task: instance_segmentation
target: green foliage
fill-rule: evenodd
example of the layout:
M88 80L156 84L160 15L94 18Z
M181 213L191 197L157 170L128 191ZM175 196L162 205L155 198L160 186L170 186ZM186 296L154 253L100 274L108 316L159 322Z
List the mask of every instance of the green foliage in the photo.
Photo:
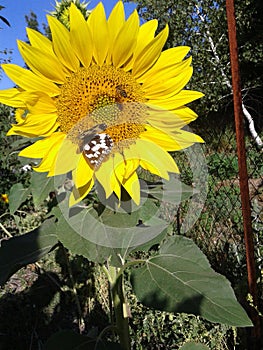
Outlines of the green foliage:
M202 344L195 343L191 342L187 342L186 344L181 347L180 346L180 350L205 350L209 349L208 347Z
M221 180L228 179L232 178L237 176L238 170L238 162L237 157L231 154L229 155L217 153L213 153L215 154L210 155L207 157L209 173L216 176Z
M244 311L236 300L233 292L228 281L222 276L215 273L211 268L206 258L191 240L179 236L170 238L160 249L158 254L148 259L142 267L133 271L132 276L132 281L136 295L141 302L148 306L171 312L187 312L200 315L212 322L221 322L225 324L239 326L250 326L251 322Z
M0 285L3 286L10 276L20 269L28 264L35 262L39 260L48 253L57 243L56 227L54 224L54 220L47 220L38 228L30 232L23 235L17 236L7 240L3 240L1 244L0 251Z
M0 148L0 175L1 179L0 186L0 193L8 193L13 185L19 182L25 185L28 181L28 174L22 170L22 165L17 158L17 150L15 146L15 143L18 138L14 136L8 137L6 135L7 132L14 120L11 108L6 106L0 105L1 124L0 125L0 141L1 139Z
M37 31L39 31L39 24L37 19L37 15L32 11L31 10L30 14L25 16L25 19L28 27Z
M213 324L197 316L182 313L178 314L174 314L165 312L161 312L156 310L147 308L137 302L133 302L134 297L130 299L130 305L133 318L130 320L132 332L131 336L136 342L135 350L139 350L159 348L172 349L178 349L184 344L188 342L195 342L204 344L211 350L224 350L231 349L231 347L228 348L228 340L231 340L234 344L233 333L229 327L219 324Z

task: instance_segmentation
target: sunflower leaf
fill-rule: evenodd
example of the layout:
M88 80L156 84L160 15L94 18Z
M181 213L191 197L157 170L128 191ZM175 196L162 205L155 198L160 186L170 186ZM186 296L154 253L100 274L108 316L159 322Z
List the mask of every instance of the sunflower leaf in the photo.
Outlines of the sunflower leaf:
M9 209L11 214L14 214L15 212L20 206L23 202L25 202L30 192L29 188L24 188L24 187L21 183L17 183L11 187L10 192L8 197L9 201Z
M46 199L51 191L54 191L54 179L51 177L48 178L46 173L43 173L33 172L31 176L31 183L30 187L32 192L34 203L37 206Z
M122 215L111 211L112 220L110 220L110 213L107 212L106 216L100 215L92 207L84 208L78 206L68 209L67 198L60 203L58 208L54 208L52 212L58 219L58 238L66 248L70 250L73 254L83 255L90 260L95 262L102 263L111 257L111 264L118 267L121 263L119 256L126 257L132 251L141 247L148 249L152 245L158 243L164 236L164 232L168 225L162 220L149 220L148 226L143 223L138 223L138 218L136 213ZM129 216L136 215L135 219Z
M182 312L189 313L201 316L212 322L217 322L234 326L244 327L253 326L246 313L237 301L229 282L225 277L215 272L210 266L206 257L191 240L181 236L175 236L169 238L161 248L159 254L152 257L146 260L143 266L133 271L132 276L132 282L135 293L140 301L147 306L170 312Z
M55 181L57 182L57 180L58 176L54 181L54 177L47 177L47 173L43 173L33 172L31 176L31 183L30 187L35 205L37 206L41 203L48 197L50 193L55 191ZM67 176L61 175L60 178L63 179ZM62 184L62 180L61 181Z
M30 263L34 263L51 251L54 246L58 243L56 233L56 226L53 219L48 219L39 227L29 232L22 235L13 237L6 240L1 240L0 253L0 285L3 285L9 278L13 274L17 271L22 267Z
M197 191L188 185L185 184L178 179L174 178L171 178L170 181L165 181L163 184L154 186L156 185L149 186L148 193L153 197L161 201L163 201L174 204L180 204L181 202L186 200L190 198L193 194L197 193Z

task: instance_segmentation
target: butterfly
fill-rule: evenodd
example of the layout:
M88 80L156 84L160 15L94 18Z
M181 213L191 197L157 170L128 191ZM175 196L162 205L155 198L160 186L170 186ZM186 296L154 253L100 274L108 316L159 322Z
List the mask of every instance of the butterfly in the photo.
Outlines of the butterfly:
M106 133L102 133L107 129L107 125L103 123L97 125L81 133L79 137L81 141L81 149L83 154L87 159L92 166L98 167L102 162L106 155L107 155L111 152L113 145L113 141L111 137Z

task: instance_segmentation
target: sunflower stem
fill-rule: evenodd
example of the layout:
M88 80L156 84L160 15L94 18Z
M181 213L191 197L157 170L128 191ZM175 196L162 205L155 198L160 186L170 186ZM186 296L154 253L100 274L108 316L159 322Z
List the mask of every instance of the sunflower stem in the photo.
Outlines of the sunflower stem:
M115 314L117 331L119 336L120 344L123 350L130 350L131 348L129 331L128 316L128 309L127 305L124 291L123 278L123 274L119 274L120 269L110 266L109 267L109 272L111 277L110 282L112 298Z

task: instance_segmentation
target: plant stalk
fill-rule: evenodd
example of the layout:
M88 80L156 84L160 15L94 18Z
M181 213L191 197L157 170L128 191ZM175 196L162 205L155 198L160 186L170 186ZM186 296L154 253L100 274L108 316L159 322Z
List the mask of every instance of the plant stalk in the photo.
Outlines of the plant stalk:
M119 336L120 344L123 350L130 350L131 348L128 318L127 305L125 297L123 281L123 274L118 274L119 270L118 268L112 267L110 265L109 270L111 278L110 283L112 296L112 300L114 308L115 314L117 331Z

